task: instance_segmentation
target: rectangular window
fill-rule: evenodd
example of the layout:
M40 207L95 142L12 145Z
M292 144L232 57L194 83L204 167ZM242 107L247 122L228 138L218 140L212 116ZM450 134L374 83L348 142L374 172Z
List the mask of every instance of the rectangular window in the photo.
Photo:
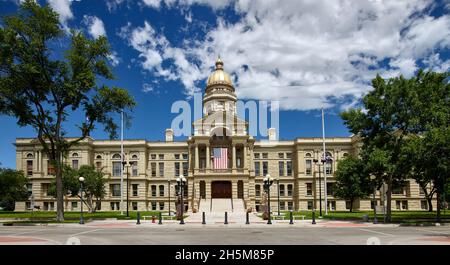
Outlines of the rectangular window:
M265 161L263 163L263 176L266 176L268 173L268 163L269 162Z
M287 176L292 176L292 161L287 161Z
M293 210L293 202L289 201L288 203L287 201L288 209L289 211Z
M27 191L27 195L30 196L31 196L33 192L32 191L32 184L30 183L28 184L26 184Z
M159 185L159 195L160 197L164 197L165 195L164 194L165 192L164 185Z
M175 154L175 158L176 160L180 159L180 154Z
M48 196L48 193L50 185L49 183L43 183L41 187L42 187L42 193L44 197Z
M175 175L176 177L180 176L180 164L179 162L175 162Z
M259 185L255 185L255 196L259 197L260 195L261 197L261 186Z
M27 166L26 173L27 171L27 176L32 176L33 172L33 161L31 160L27 160Z
M347 210L350 210L351 206L351 205L350 201L346 200L345 202L345 206ZM373 207L373 203L371 206Z
M291 159L292 157L292 153L286 153L286 157L287 159Z
M328 209L331 211L335 211L336 209L336 201L328 201Z
M281 202L280 203L280 210L283 211L285 210L285 202L283 201Z
M159 210L162 211L163 211L165 207L165 203L164 202L160 202L159 205Z
M151 159L154 160L156 159L156 154L151 154Z
M420 196L425 196L425 192L422 187L419 187L419 192Z
M421 209L424 210L428 210L428 202L425 200L421 200Z
M151 175L152 177L156 177L156 164L157 163L153 162L151 164Z
M157 195L157 189L156 185L151 185L151 195L152 197L156 197Z
M306 183L306 195L308 196L312 196L312 183Z
M288 184L287 187L287 194L288 196L292 196L293 194L293 185L292 184Z
M138 189L139 185L137 184L133 184L132 187L132 196L137 197L138 195Z
M308 159L306 161L306 175L311 175L312 173L312 160Z
M330 196L334 196L334 183L327 183L327 195Z
M109 187L111 187L112 196L114 196L115 197L120 196L120 184L113 184Z
M278 158L283 159L284 157L284 153L278 153Z
M284 163L283 161L279 161L279 176L284 176Z
M408 201L402 201L402 210L408 210Z
M325 170L326 174L332 174L332 163L326 163L325 166Z
M182 153L182 159L184 160L188 160L188 154L184 153L183 155Z
M138 209L138 203L136 202L132 202L132 207L133 211L137 211Z
M159 160L164 160L164 154L159 154Z
M71 209L72 211L77 209L78 207L78 202L71 202Z
M110 205L112 211L116 211L120 210L120 203L118 202L111 202Z
M122 166L121 162L114 162L112 163L113 167L113 176L117 177L121 176L121 172Z
M254 158L256 159L260 159L260 153L254 153Z
M182 163L183 169L183 174L184 176L188 176L188 162L184 162Z
M280 189L279 193L280 191L280 196L285 196L285 185L284 184L280 184Z
M255 162L255 176L260 176L260 162Z
M137 175L138 177L138 162L136 161L135 160L132 164L132 176L136 177Z
M97 171L101 171L102 169L102 162L96 162L96 169Z
M313 208L313 201L307 201L307 208L308 210L312 210Z
M72 168L76 170L78 170L79 166L79 160L72 160Z
M405 190L403 186L397 186L393 188L392 193L392 194L399 195L403 195Z
M47 171L48 175L55 175L55 169L54 165L51 164L50 160L47 160Z
M157 209L157 203L155 202L151 202L151 209L154 211L158 210Z
M371 209L373 210L377 203L378 202L376 202L372 200L371 201Z
M262 157L263 159L267 159L268 157L268 153L262 153Z
M159 164L159 175L160 177L164 177L164 164L165 163L161 162Z

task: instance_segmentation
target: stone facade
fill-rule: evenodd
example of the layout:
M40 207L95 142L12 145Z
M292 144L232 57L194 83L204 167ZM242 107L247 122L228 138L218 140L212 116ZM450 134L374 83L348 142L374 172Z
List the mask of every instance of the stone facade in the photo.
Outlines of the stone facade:
M333 159L331 164L314 163L315 159L319 160L323 157L322 138L299 138L289 141L276 141L276 130L269 129L269 141L258 141L248 134L248 123L236 117L236 97L234 88L227 73L223 71L223 62L219 59L216 63L216 69L208 80L204 98L204 117L193 123L193 135L183 142L173 141L173 131L169 129L165 131L166 140L156 142L141 140L124 140L124 161L134 164L123 169L123 204L121 204L120 188L122 169L121 142L114 140L95 140L88 137L71 150L64 162L73 167L84 165L93 165L105 173L107 194L101 204L101 211L125 210L127 194L127 169L128 181L129 209L133 211L167 210L175 210L176 191L177 187L176 178L183 174L187 179L186 207L190 210L198 209L202 199L209 199L219 195L217 189L230 189L226 194L235 199L242 198L246 208L253 211L262 209L264 195L263 178L269 173L275 180L271 188L271 207L273 211L282 210L306 210L319 209L321 196L323 210L325 206L325 185L324 172L327 178L328 204L329 210L348 210L348 203L333 196L332 187L335 180L334 174L337 165L344 156L358 153L359 143L357 137L335 138L325 138L327 156ZM33 195L33 203L43 210L56 210L55 199L47 195L48 186L54 179L48 160L37 140L19 138L15 141L17 170L23 170L28 176L30 181L29 188ZM411 179L404 188L393 195L392 210L425 210L426 201L417 184ZM219 169L214 168L214 148L227 148L229 158L227 167ZM65 201L65 211L79 211L79 199L68 197ZM371 210L371 199L362 199L355 202L354 209ZM30 207L32 201L16 203L16 211L24 211ZM377 204L382 205L382 190L376 192Z

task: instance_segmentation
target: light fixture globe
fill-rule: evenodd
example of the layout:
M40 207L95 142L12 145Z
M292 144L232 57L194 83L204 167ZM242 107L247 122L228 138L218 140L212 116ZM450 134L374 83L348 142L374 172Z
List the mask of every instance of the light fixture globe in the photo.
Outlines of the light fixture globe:
M79 181L82 182L86 181L85 180L85 178L83 177L79 177Z

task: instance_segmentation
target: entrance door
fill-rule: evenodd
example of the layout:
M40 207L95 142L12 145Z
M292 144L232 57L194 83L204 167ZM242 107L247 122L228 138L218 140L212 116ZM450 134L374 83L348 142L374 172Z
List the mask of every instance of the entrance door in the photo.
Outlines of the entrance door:
M207 198L206 197L206 188L205 181L200 181L200 197L203 199Z
M231 182L227 181L214 181L216 182L212 182L212 198L232 198L232 186Z
M244 185L242 180L239 180L238 183L238 197L239 199L243 199L244 197Z

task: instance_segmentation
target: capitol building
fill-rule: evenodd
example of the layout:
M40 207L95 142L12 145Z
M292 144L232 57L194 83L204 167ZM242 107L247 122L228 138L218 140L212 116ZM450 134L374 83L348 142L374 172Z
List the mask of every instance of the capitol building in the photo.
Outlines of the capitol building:
M357 155L361 144L357 137L338 137L325 139L326 155L332 158L331 162L323 164L319 161L324 157L321 137L313 138L301 138L277 141L276 129L268 129L269 141L255 140L248 132L248 122L237 117L236 109L237 98L234 86L229 75L224 70L224 64L219 58L215 64L215 69L208 78L203 99L203 117L192 123L193 134L184 141L175 141L173 129L165 130L165 141L124 140L124 157L122 158L120 140L96 140L88 137L70 150L64 162L76 169L83 165L92 165L103 172L107 180L105 197L101 202L100 211L119 211L125 209L128 195L128 209L135 211L166 211L175 209L177 184L176 178L184 175L188 183L184 195L185 208L189 211L201 210L203 204L213 208L216 200L230 199L230 207L240 204L246 209L252 211L261 211L267 198L263 184L263 178L269 174L275 180L270 190L271 207L272 211L303 210L318 210L320 203L330 211L349 211L350 202L334 197L335 171L340 160L349 155ZM54 180L54 171L36 138L19 138L15 141L17 170L22 170L29 178L28 190L32 193L34 204L44 211L56 211L56 199L48 194L50 185ZM413 180L408 180L403 187L394 189L392 199L392 210L426 210L428 205L425 197L418 184ZM353 206L354 210L373 210L374 202L369 198L356 200ZM66 197L65 202L65 211L80 211L79 199L74 197ZM31 201L16 202L16 211L25 211L31 207ZM377 190L376 195L376 205L383 205L383 190ZM128 168L124 170L124 185L121 193L122 160L127 161ZM325 205L325 189L327 194L327 205ZM328 180L325 185L324 174ZM128 182L126 175L128 169ZM121 205L121 197L124 201Z

